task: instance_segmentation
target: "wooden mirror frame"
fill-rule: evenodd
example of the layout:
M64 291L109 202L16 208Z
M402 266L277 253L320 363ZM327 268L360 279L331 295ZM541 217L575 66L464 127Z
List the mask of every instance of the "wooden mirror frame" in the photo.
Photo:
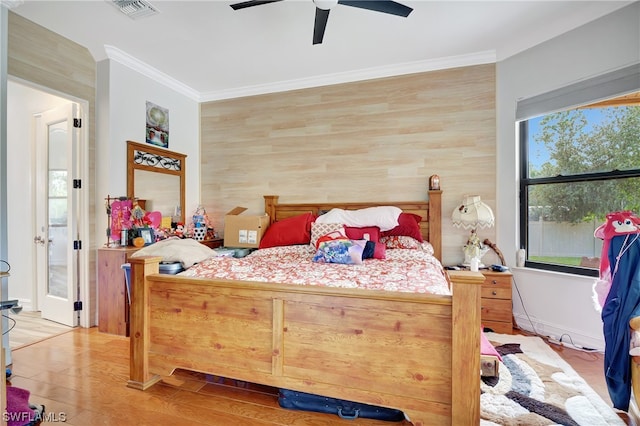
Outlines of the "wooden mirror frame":
M149 144L144 144L132 141L127 141L127 197L133 199L136 197L135 190L135 170L138 170L177 176L179 177L180 205L181 211L180 220L183 224L185 220L185 185L186 155L153 146Z

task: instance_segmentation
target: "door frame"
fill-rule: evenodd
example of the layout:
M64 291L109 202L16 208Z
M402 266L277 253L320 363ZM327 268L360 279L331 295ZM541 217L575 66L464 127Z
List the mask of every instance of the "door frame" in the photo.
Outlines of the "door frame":
M89 101L14 76L8 75L8 79L36 90L63 98L78 105L79 115L82 121L82 125L78 133L78 174L77 179L81 179L82 186L78 195L78 211L77 226L83 248L79 251L78 266L79 278L78 300L82 302L83 308L79 313L79 326L85 328L91 327L90 310L91 282L89 278L90 272L89 255L91 244L89 206L89 157L89 121L88 117L89 107ZM33 136L30 142L33 157L35 154L35 128L31 127ZM38 298L38 282L34 279L32 286L32 295ZM31 177L35 182L35 161L32 161ZM32 220L32 230L35 230L35 216ZM35 207L35 191L32 202ZM31 125L35 127L35 119ZM35 235L30 235L31 241Z

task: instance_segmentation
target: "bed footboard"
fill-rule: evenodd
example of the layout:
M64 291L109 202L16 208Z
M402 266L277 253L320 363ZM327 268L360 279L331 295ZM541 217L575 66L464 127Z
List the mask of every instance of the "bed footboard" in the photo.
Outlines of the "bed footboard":
M267 283L215 280L158 274L158 258L131 259L132 292L130 349L131 353L129 387L144 390L179 368L258 383L404 410L413 425L479 425L480 401L480 296L483 277L480 273L456 272L451 274L454 297Z

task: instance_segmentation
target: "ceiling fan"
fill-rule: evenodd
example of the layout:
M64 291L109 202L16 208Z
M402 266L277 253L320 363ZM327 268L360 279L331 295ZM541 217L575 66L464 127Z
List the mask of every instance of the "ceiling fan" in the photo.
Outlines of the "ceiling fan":
M322 43L326 26L331 8L337 4L380 12L399 16L406 17L411 13L413 9L409 7L391 0L370 0L366 1L360 0L312 0L316 7L313 41L313 45ZM271 3L282 1L283 0L249 0L230 5L235 10Z

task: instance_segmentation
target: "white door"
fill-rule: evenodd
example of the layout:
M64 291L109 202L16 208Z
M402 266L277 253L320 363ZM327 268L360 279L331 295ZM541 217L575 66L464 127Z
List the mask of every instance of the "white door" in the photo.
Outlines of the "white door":
M37 272L37 306L43 318L70 326L76 326L78 322L78 314L74 308L78 293L79 273L79 244L78 226L79 190L74 188L78 186L78 149L79 129L74 128L74 120L78 115L78 105L73 103L42 113L36 123L35 141L36 145L36 177L34 194L36 198L36 225L34 242L36 246Z

